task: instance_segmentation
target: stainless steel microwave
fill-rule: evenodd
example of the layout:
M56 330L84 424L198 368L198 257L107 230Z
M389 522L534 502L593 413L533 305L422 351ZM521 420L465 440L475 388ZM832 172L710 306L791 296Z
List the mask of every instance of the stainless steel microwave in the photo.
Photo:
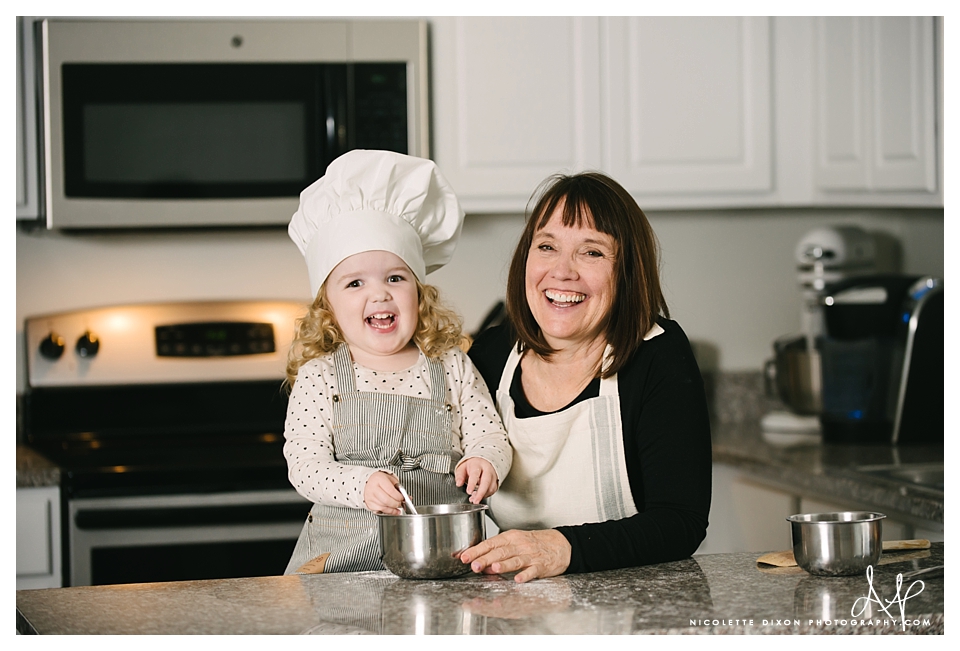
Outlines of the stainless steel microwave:
M44 203L47 228L68 229L241 226L286 224L297 208L299 193L323 174L329 162L350 149L385 149L429 158L427 22L415 20L126 20L46 19L38 24L42 74Z

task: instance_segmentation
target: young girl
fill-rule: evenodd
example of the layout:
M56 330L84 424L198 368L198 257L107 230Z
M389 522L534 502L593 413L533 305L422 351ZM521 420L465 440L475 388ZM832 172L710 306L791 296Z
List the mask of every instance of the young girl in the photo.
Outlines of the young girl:
M287 382L292 385L285 428L285 451L291 483L301 495L314 502L285 573L382 570L376 513L401 514L402 496L396 485L401 482L415 504L478 502L495 492L511 467L512 451L486 386L461 347L464 341L457 315L440 304L437 289L422 282L426 274L450 261L464 218L456 197L432 161L388 152L355 150L331 163L325 175L301 194L300 208L290 221L289 234L305 257L314 302L300 322L288 359Z

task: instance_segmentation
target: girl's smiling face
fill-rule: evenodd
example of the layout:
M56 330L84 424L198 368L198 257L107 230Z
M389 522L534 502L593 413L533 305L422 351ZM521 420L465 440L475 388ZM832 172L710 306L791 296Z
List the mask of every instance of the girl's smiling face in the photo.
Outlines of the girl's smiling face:
M414 274L398 256L389 252L376 250L352 255L340 262L324 282L327 300L345 340L350 348L354 361L369 368L386 371L402 370L414 364L420 353L412 339L418 324L419 303L418 290Z
M548 344L556 351L571 345L593 342L601 337L614 299L615 289L615 257L617 250L613 238L590 227L567 227L561 223L563 204L556 208L545 226L534 234L526 265L525 284L528 305Z

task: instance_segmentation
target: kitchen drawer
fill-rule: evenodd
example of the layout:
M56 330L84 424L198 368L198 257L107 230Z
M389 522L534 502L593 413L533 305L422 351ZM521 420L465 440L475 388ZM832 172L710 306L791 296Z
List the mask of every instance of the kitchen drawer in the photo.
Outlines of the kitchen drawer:
M61 587L62 583L61 571L60 512L59 486L18 488L16 492L16 565L17 574L16 589L24 589Z

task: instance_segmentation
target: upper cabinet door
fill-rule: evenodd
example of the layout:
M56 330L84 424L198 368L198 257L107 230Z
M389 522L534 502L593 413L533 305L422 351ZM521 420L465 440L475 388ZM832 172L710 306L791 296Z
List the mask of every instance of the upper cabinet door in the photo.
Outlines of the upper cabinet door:
M937 177L934 19L929 17L830 17L816 19L814 31L815 82L814 86L817 144L815 176L817 189L826 193L916 191L932 193L937 190Z
M600 167L599 19L595 18L440 17L432 19L434 82L434 158L454 188L467 212L521 210L538 184L553 173Z
M604 160L606 170L639 198L648 197L644 205L696 204L698 195L710 195L711 205L723 205L725 195L736 201L755 193L761 195L773 191L771 122L770 19L749 17L633 17L603 19L601 33L604 109Z
M40 202L37 115L36 89L36 75L33 26L32 18L17 16L16 51L17 64L16 73L16 181L17 219L35 220L40 214Z

